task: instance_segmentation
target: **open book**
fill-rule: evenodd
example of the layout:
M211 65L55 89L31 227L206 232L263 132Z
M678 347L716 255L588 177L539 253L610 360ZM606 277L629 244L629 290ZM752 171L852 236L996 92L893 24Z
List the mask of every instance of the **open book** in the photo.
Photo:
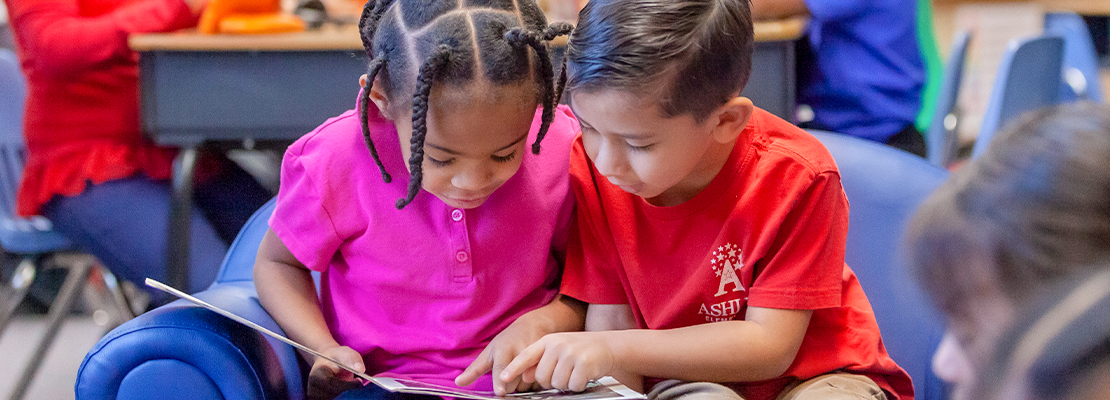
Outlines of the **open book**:
M554 389L531 392L512 393L502 397L491 391L470 390L427 383L402 378L374 377L358 371L340 362L246 319L155 280L147 278L145 283L149 286L169 293L224 316L312 355L325 359L352 373L365 384L372 383L392 392L432 395L467 399L486 400L520 399L533 400L551 400L645 399L644 395L628 388L611 377L604 377L596 381L592 381L583 392Z

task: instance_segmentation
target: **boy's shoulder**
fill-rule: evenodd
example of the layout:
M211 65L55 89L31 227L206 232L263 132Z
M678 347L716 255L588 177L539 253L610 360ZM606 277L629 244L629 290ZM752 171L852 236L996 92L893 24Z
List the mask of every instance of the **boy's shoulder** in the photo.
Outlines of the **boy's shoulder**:
M814 175L818 175L831 172L838 173L835 161L827 149L815 136L783 119L757 107L754 112L745 131L744 135L750 135L750 142L761 154L755 162L762 163L766 167L772 167L768 164L784 166L793 165L803 167Z

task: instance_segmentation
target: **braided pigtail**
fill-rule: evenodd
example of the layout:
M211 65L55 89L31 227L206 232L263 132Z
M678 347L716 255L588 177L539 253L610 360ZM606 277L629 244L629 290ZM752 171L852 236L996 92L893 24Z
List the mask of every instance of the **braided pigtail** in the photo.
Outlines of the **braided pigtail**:
M555 99L553 91L553 77L551 61L546 45L541 35L523 31L521 28L513 28L505 33L505 38L511 43L517 45L528 45L536 52L539 60L537 73L543 78L543 98L541 124L536 140L532 145L532 154L540 154L540 143L546 134L554 117Z
M564 93L568 78L566 69L567 65L567 57L564 56L561 62L561 66L558 79L556 85L554 89L555 93L555 103L558 104L561 102L561 98Z
M367 57L372 57L372 45L373 31L369 35L365 32L368 21L373 14L377 4L377 0L368 0L364 6L360 16L358 26L360 34L360 38L362 41Z
M392 4L392 0L368 0L365 4L359 19L359 31L368 57L373 54L372 47L373 39L382 15L389 9Z
M386 171L371 137L368 122L370 95L373 83L380 72L385 66L386 62L384 57L374 58L372 42L377 25L385 9L389 8L391 0L369 0L365 5L359 18L359 29L362 42L367 56L370 60L366 80L362 88L362 95L358 98L357 105L363 136L369 150L380 172L385 183L390 183L392 179L390 174Z
M359 97L357 106L363 135L368 148L374 160L382 175L383 180L386 184L391 182L391 176L385 169L372 140L368 124L368 109L370 101L369 97L373 83L376 77L385 64L385 61L381 59L374 59L370 64L368 76L362 89L363 94Z
M565 22L557 22L548 26L544 34L544 39L550 41L559 36L568 35L573 31L574 26ZM568 58L564 56L561 61L561 67L558 75L558 79L554 88L555 104L560 104L562 95L563 95L567 81L567 74L566 67Z
M559 36L569 35L573 30L574 26L568 23L564 22L556 22L551 24L545 29L544 34L544 41L550 41Z
M413 99L412 126L412 137L410 143L411 155L409 161L409 166L411 177L406 198L397 200L396 207L401 210L407 205L412 202L421 187L422 181L422 166L424 158L424 146L427 129L427 112L432 84L436 76L447 64L450 59L452 48L445 44L441 44L420 68Z

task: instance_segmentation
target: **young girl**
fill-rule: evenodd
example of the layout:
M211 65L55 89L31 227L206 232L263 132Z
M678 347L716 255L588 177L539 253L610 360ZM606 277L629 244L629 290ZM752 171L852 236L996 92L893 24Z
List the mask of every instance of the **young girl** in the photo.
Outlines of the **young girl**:
M989 364L978 373L976 388L971 392L976 399L992 400L1059 399L1106 399L1110 393L1110 270L1109 265L1092 266L1093 273L1079 273L1048 289L1046 294L1031 302L1030 306L1015 314L1015 324L1003 337Z
M254 274L261 302L290 338L372 375L398 376L448 386L493 337L518 316L554 299L574 199L568 190L569 145L579 127L568 110L555 107L552 67L544 42L569 31L569 25L549 26L533 1L370 0L359 23L370 63L355 110L333 118L292 145L284 157L278 203L259 251ZM324 360L309 358L308 395L328 398L356 385L351 374ZM321 271L318 295L309 271ZM491 389L490 379L485 377L482 388Z
M947 317L949 329L934 357L934 373L953 384L955 399L968 398L968 389L974 386L974 377L982 370L1000 336L1014 320L1014 310L1047 286L1079 272L1103 268L1110 259L1110 119L1110 108L1090 103L1078 103L1034 112L1021 118L996 137L985 154L956 173L918 211L907 233L907 253L918 278Z

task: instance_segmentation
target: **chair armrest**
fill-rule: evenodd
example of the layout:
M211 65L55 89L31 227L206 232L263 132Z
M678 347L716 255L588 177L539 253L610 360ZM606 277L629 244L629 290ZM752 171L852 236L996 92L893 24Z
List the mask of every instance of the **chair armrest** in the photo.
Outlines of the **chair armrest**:
M304 397L301 369L294 348L222 316L183 300L179 300L142 315L116 328L99 341L86 356L79 370L75 388L78 399L185 398L266 399ZM217 285L197 294L198 298L248 319L278 333L283 333L258 302L256 292L252 282L235 282Z

